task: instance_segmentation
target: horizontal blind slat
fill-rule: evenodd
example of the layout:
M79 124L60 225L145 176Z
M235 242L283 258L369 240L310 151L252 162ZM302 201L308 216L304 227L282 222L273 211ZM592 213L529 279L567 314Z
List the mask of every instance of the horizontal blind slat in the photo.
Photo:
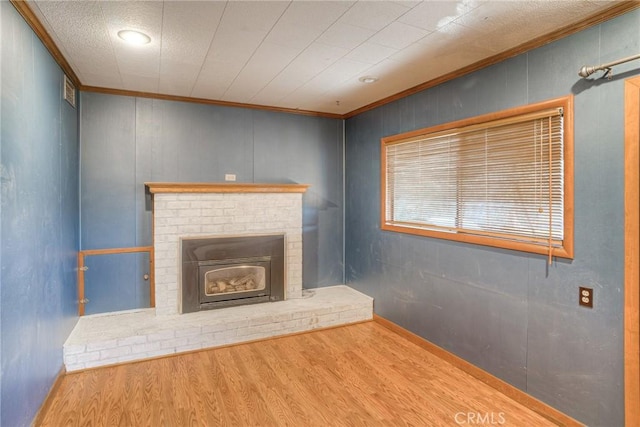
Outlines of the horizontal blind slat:
M562 115L557 108L515 119L511 118L430 135L423 135L403 141L397 141L385 147L386 165L387 222L393 223L422 224L419 226L453 228L457 232L498 233L523 238L563 240L563 150Z

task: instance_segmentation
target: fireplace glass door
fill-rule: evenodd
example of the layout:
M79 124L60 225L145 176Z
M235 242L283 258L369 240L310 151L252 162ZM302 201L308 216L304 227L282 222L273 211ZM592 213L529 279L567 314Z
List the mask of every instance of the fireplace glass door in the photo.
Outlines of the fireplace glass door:
M270 285L269 281L270 271L270 261L268 257L233 260L205 261L199 263L200 303L214 302L233 299L260 297L269 295Z

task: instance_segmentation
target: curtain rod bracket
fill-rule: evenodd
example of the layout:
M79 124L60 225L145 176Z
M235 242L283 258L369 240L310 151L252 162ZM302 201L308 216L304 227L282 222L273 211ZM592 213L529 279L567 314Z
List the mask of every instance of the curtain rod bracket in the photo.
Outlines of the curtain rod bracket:
M620 64L638 59L640 59L640 54L628 57L615 61L597 66L584 66L579 70L578 75L581 77L586 78L595 72L598 71L604 70L605 72L602 77L603 78L612 79L612 67Z

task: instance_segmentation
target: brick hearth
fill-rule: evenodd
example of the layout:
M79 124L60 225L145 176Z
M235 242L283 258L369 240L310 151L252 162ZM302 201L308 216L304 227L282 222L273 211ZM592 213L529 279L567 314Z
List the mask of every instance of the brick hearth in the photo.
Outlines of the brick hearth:
M124 312L94 315L81 317L76 327L64 345L64 362L67 372L196 350L249 341L368 320L372 319L373 299L344 285L320 288L307 292L309 296L285 301L242 306L169 316L155 316L153 309L135 310Z

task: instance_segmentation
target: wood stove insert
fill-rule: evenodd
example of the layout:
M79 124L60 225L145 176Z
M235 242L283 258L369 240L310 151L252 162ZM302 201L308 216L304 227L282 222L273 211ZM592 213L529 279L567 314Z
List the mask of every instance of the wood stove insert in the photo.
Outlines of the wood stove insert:
M182 238L182 313L196 312L202 310L280 300L284 300L284 235L243 236L212 238Z

